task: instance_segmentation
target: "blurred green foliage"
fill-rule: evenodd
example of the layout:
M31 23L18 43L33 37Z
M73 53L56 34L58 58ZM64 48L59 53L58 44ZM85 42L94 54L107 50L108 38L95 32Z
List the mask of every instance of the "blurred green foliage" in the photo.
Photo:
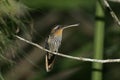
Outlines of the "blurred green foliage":
M17 43L15 45L14 42L15 40L14 35L22 33L28 34L28 30L26 29L29 29L25 26L29 24L31 19L30 18L29 16L28 18L28 14L27 7L25 5L20 2L18 2L14 0L0 0L0 58L4 58L2 57L5 56L7 51L9 51L11 48L11 55L13 51L14 52L12 48L12 47L16 48L15 47ZM30 26L29 27L30 29Z
M82 0L33 0L35 1L31 0L21 0L22 2L26 4L26 5L32 9L40 9L45 7L50 8L50 7L54 9L75 9L80 7L84 7L88 8L91 6L89 5L94 5L94 1L96 0L90 0L90 2L87 0L88 1Z

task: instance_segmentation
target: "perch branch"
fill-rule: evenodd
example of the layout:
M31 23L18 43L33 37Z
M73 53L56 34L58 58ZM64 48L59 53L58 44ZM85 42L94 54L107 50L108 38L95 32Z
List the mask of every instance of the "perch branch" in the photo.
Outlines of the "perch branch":
M53 54L63 57L76 60L83 61L92 62L103 63L107 63L120 62L120 59L108 59L104 60L92 59L88 58L78 57L67 55L60 53L53 52L49 50L48 50L41 46L37 44L27 40L19 36L15 35L16 38L27 43L32 45L40 49Z

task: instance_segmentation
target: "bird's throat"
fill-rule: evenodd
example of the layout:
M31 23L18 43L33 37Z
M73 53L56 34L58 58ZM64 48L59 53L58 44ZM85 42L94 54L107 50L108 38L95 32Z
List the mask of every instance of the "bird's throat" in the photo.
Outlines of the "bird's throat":
M57 36L61 36L62 34L63 29L60 29L56 31L55 34Z

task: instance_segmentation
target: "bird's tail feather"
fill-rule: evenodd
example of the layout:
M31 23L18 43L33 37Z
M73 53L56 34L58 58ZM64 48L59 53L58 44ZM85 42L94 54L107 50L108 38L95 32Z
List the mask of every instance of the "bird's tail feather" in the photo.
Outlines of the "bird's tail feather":
M54 64L55 58L56 56L54 54L48 53L47 52L45 60L46 62L46 71L49 72L52 70Z

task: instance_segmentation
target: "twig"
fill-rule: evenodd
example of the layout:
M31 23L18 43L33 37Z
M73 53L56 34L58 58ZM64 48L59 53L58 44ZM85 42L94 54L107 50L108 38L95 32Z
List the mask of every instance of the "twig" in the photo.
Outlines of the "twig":
M50 53L60 56L71 59L82 61L92 62L103 63L107 63L120 62L120 59L110 59L104 60L92 59L88 58L78 57L67 55L60 53L53 52L44 48L41 46L37 44L27 40L19 36L15 35L15 37L22 41L23 41L36 47Z
M112 9L107 1L108 0L103 0L104 4L106 8L110 13L112 17L118 25L119 26L120 26L120 22L117 16Z
M120 0L107 0L113 2L120 3Z

